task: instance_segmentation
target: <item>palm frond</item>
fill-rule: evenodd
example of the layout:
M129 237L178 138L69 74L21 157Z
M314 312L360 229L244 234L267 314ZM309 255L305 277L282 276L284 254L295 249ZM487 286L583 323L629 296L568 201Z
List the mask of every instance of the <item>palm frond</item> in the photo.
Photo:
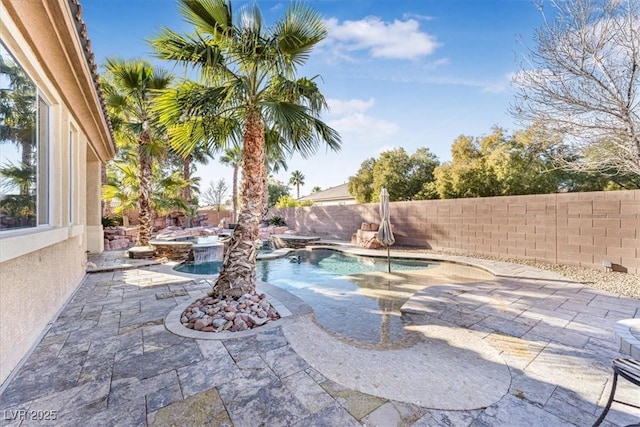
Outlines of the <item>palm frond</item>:
M197 1L191 0L181 0L178 6L179 10L185 21L191 24L200 31L207 33L217 38L224 38L233 36L234 29L233 26L233 18L231 4L223 0L201 0Z
M306 62L313 47L323 40L327 35L327 31L321 17L318 13L301 3L295 2L290 5L287 10L284 19L276 24L273 31L275 40L277 40L279 49L284 55L288 63L291 67L300 66Z
M310 114L307 108L301 105L287 102L264 102L262 105L265 117L268 123L270 123L274 130L278 132L289 147L289 151L299 153L303 158L307 158L317 152L317 149L321 142L325 143L327 147L335 151L339 150L341 145L341 140L339 135L336 131L314 116Z

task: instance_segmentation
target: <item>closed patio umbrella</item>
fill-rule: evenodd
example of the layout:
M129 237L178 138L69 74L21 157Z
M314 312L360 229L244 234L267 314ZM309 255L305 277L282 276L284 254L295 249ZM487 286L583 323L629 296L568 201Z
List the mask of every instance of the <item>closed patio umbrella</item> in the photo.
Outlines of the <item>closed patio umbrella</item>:
M389 246L395 244L395 239L391 228L389 208L389 195L386 188L382 187L380 195L380 212L381 222L378 231L377 238L381 243L387 247L388 271L390 274L390 251Z

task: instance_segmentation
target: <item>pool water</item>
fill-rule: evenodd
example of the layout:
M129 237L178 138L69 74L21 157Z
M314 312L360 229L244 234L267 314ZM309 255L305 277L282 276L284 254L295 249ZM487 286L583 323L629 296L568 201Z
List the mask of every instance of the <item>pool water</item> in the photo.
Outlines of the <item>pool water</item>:
M281 258L257 261L257 277L263 281L279 287L299 297L313 308L318 323L336 336L356 345L380 347L397 347L411 345L421 337L406 329L407 321L401 315L400 308L412 296L426 286L442 283L459 283L488 279L488 273L478 273L467 267L422 260L391 259L391 274L387 274L387 259L383 258L352 256L328 249L299 250ZM184 272L198 274L216 274L222 265L221 261L199 264L185 263L175 269Z
M214 261L199 263L197 264L193 262L184 262L174 268L174 270L185 273L194 274L199 274L208 275L217 274L223 265L223 261L217 260L219 261Z
M405 330L406 322L401 316L400 308L412 295L426 285L426 281L418 279L413 284L408 273L428 270L438 266L434 262L392 259L391 264L392 275L387 274L387 260L383 258L359 257L346 255L332 250L317 249L312 251L300 250L287 257L273 260L258 261L257 270L258 277L264 281L281 288L297 296L313 307L318 323L340 337L357 344L391 346L413 342L412 332ZM291 261L299 255L300 263Z

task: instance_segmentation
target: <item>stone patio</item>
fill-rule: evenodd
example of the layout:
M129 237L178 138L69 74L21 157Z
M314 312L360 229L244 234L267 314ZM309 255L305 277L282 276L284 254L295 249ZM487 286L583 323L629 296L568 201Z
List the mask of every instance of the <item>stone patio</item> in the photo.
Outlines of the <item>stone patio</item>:
M597 291L546 272L517 265L451 257L453 261L480 264L497 275L496 279L472 284L428 286L402 307L416 329L433 343L417 348L385 351L352 347L328 334L314 322L310 308L297 298L266 284L262 287L292 313L275 326L241 336L226 335L213 339L188 338L174 334L165 329L164 318L176 307L201 297L210 287L210 281L173 274L164 266L123 259L122 253L107 253L92 260L91 272L25 362L3 386L0 402L3 426L55 425L118 426L210 425L215 426L504 426L590 426L600 413L608 395L611 379L610 360L621 356L612 334L617 320L640 317L640 301ZM602 426L614 427L640 423L640 410L614 404ZM617 399L638 402L639 390L620 379ZM472 370L475 360L485 365L482 375L458 375L461 364Z

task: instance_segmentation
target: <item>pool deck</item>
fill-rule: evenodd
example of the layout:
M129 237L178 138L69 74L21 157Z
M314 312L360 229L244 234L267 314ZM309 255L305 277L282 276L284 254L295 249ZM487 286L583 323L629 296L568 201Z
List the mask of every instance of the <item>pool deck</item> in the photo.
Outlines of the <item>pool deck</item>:
M0 426L56 425L119 426L341 426L583 426L592 425L601 411L611 386L610 360L621 355L614 339L614 325L621 319L640 318L640 301L589 288L548 272L520 265L466 258L411 254L416 258L437 259L480 267L497 275L495 279L469 284L442 284L430 286L414 295L402 308L412 321L412 328L426 337L426 342L404 349L356 348L337 339L315 324L311 308L293 295L265 283L258 286L290 314L269 326L244 333L202 338L173 334L164 326L178 307L196 299L209 290L213 279L176 274L165 266L148 260L130 260L121 252L106 252L90 259L86 278L31 353L0 390ZM640 410L614 403L602 426L612 427L640 423ZM615 398L637 403L638 390L621 378ZM386 251L370 251L342 246L352 253L386 255ZM33 415L55 414L55 420L30 420Z

